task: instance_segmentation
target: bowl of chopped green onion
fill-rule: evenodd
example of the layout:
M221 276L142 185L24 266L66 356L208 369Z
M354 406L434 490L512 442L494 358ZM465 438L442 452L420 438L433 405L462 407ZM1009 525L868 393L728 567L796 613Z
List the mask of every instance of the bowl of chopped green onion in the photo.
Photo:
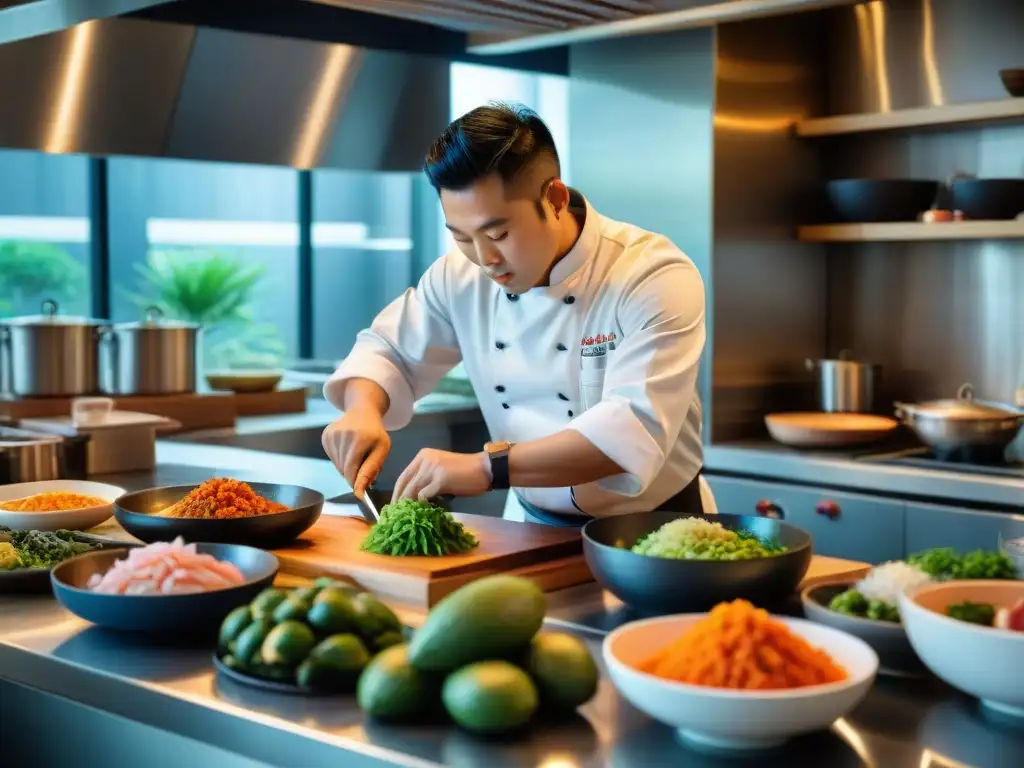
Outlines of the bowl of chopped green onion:
M597 582L633 609L644 614L704 612L720 602L743 598L760 605L774 605L792 595L809 567L812 553L811 535L787 522L761 517L722 514L706 517L667 512L636 513L593 519L582 530L585 558Z

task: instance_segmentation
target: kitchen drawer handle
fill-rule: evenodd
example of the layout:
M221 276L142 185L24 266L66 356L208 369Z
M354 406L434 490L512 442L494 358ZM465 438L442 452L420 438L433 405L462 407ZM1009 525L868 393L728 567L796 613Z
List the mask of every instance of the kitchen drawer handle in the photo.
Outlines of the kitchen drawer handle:
M785 515L783 509L776 504L766 499L763 499L756 503L755 510L757 515L763 517L780 520L784 519Z
M831 520L837 520L841 514L841 510L838 504L833 501L822 501L817 504L816 509L817 514L821 515L830 519Z

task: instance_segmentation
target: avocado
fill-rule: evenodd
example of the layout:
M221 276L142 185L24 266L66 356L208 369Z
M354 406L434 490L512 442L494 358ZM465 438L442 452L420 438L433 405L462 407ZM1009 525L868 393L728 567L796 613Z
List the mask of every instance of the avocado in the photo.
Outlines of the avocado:
M263 642L274 627L273 623L266 619L256 619L240 633L233 643L232 654L242 668L252 663L254 657L259 651Z
M275 607L272 614L273 622L280 623L291 620L294 621L304 621L312 604L312 600L305 600L292 594L288 596Z
M541 632L534 637L526 655L525 668L532 678L538 690L542 706L553 711L571 712L592 698L598 687L599 673L593 658L583 641L572 635L560 632Z
M361 673L370 660L370 653L360 638L352 634L336 634L327 638L314 647L304 662L300 665L296 675L298 681L301 686L311 688L327 688L339 691L352 689Z
M264 640L260 648L264 663L270 665L294 668L308 656L316 644L316 639L312 630L306 625L298 621L288 620L279 624L271 630Z
M532 680L522 669L506 661L485 661L468 665L452 673L445 679L442 690L442 700L447 711L456 723L472 732L487 735L497 735L518 729L528 722L538 707L539 699L537 690Z
M378 652L395 645L405 642L402 633L391 630L382 633L372 640L372 647Z
M402 624L391 609L371 594L363 592L356 595L352 600L360 633L365 638L372 638L386 631L400 631Z
M218 638L218 646L222 654L230 649L232 643L238 636L251 622L253 617L249 605L243 605L233 610L226 616L221 625Z
M389 647L372 659L360 675L357 686L357 700L359 705L369 716L384 720L399 721L409 721L430 711L435 707L438 699L437 685L435 679L410 665L408 657L408 646L401 644Z
M315 631L322 636L359 631L360 626L356 610L347 594L333 588L326 588L316 599L306 615L306 620Z
M285 591L273 588L267 588L254 598L250 604L251 612L254 619L270 618L277 607L288 596Z
M525 649L542 625L545 609L544 596L538 587L527 579L511 576L492 576L478 580L460 588L443 599L430 611L423 626L417 630L409 644L409 659L415 666L426 671L449 672L472 662L506 657Z

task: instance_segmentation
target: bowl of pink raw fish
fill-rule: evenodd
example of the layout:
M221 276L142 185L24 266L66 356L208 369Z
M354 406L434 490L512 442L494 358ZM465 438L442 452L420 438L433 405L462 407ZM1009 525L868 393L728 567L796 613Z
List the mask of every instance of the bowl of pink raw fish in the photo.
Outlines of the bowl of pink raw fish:
M93 551L63 562L52 570L51 579L55 596L62 605L78 617L102 627L127 631L158 633L173 630L175 634L203 632L217 628L224 616L234 608L248 603L261 591L272 584L280 565L274 555L256 548L229 544L196 543L186 544L179 538L172 542L158 542L142 547Z

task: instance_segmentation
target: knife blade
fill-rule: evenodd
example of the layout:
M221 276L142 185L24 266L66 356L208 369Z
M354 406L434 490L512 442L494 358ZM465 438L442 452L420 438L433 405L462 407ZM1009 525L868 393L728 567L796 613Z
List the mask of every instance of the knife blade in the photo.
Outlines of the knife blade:
M380 519L380 515L377 501L373 497L377 490L371 485L365 489L363 497L360 501L360 508L365 518L370 522L374 524L378 523Z

